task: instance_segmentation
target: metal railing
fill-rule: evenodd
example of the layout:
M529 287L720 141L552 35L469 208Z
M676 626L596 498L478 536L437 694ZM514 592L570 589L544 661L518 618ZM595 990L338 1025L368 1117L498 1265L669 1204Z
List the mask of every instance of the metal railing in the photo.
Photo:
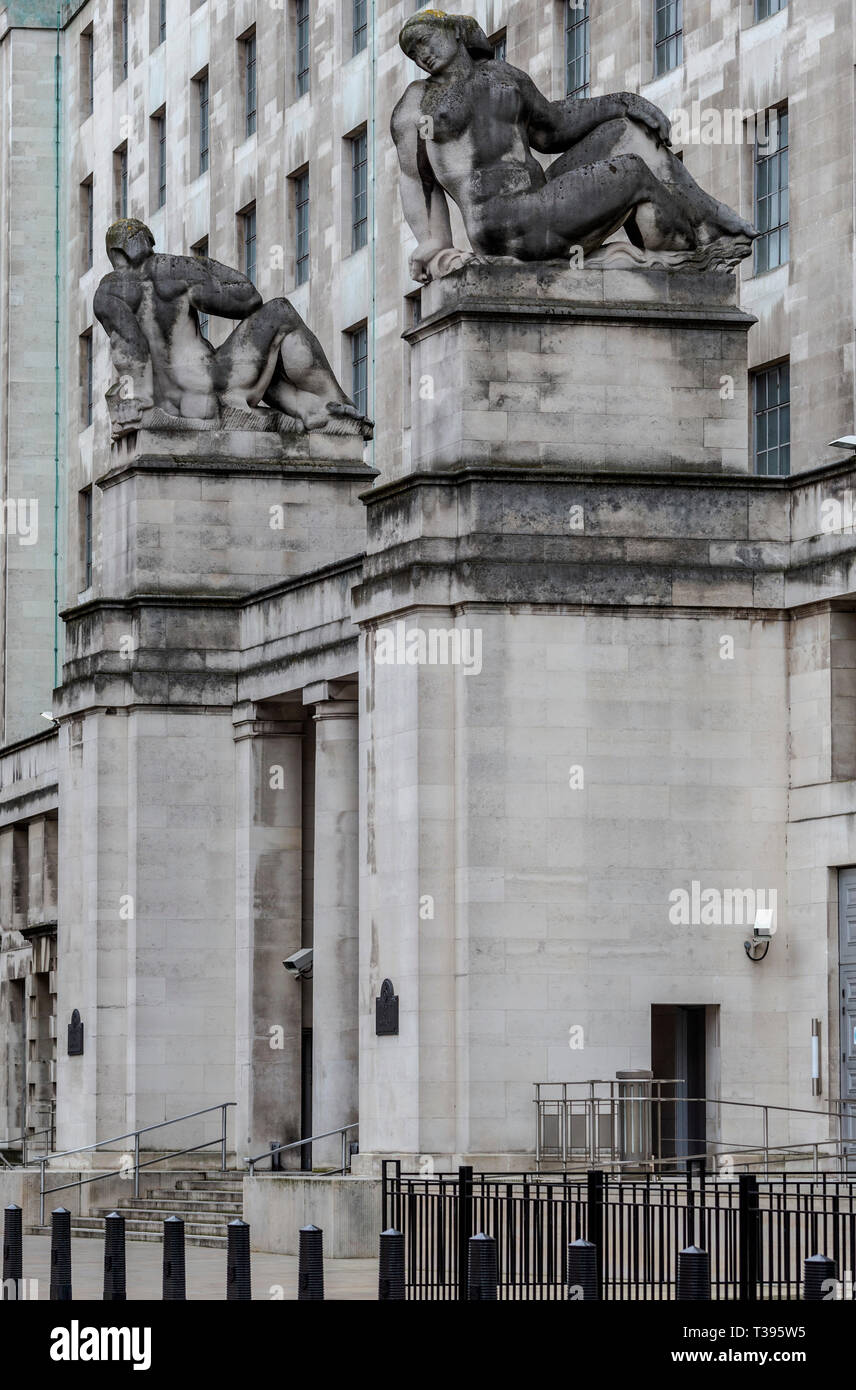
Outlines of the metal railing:
M341 1135L342 1151L342 1168L324 1171L328 1174L345 1173L350 1171L350 1152L348 1148L347 1136L348 1132L360 1128L357 1121L344 1126L322 1134L276 1146L263 1153L253 1157L248 1157L244 1160L248 1166L250 1176L255 1176L255 1165L265 1160L271 1160L278 1155L289 1150L301 1149L325 1138Z
M34 1140L43 1135L49 1136L45 1146L49 1148L55 1141L55 1122L48 1127L34 1131L30 1134L25 1134L13 1139L8 1139L0 1144L0 1149L10 1150L17 1145L21 1144L21 1166L26 1167L28 1162L29 1145ZM7 1168L14 1168L4 1157L0 1152L0 1159Z
M669 1094L668 1089L684 1085L683 1081L658 1079L625 1081L611 1079L580 1082L535 1083L536 1129L535 1155L538 1172L545 1162L559 1163L563 1169L575 1167L644 1170L654 1173L673 1171L687 1164L730 1158L732 1168L748 1171L760 1166L765 1173L793 1162L805 1163L808 1154L814 1172L820 1172L822 1163L831 1171L856 1172L856 1101L837 1101L823 1110ZM715 1128L720 1132L726 1112L754 1111L760 1120L760 1131L755 1142L707 1136L707 1120L712 1110ZM825 1122L829 1135L771 1143L772 1122L781 1116L789 1127L791 1117L806 1117ZM569 1089L586 1087L588 1095L569 1095ZM596 1094L596 1088L606 1088L606 1094Z
M460 1300L467 1299L467 1249L470 1236L480 1231L495 1237L500 1300L560 1300L568 1298L567 1256L570 1242L585 1238L596 1246L598 1299L667 1300L676 1298L678 1252L688 1246L701 1246L709 1254L712 1299L757 1301L800 1298L805 1258L823 1250L833 1257L840 1277L856 1267L856 1176L793 1174L709 1176L691 1169L667 1183L650 1174L635 1177L598 1170L573 1173L477 1173L465 1166L456 1173L430 1175L402 1174L400 1160L386 1160L382 1166L382 1225L403 1232L406 1295L409 1299Z
M46 1165L54 1160L97 1151L106 1146L117 1144L127 1139L134 1139L134 1197L139 1198L139 1175L142 1168L169 1161L174 1158L219 1144L221 1148L221 1172L226 1172L227 1134L227 1110L237 1102L225 1102L113 1137L93 1144L55 1153L51 1153L36 1159L40 1166L40 1227L45 1225L45 1197L53 1193L67 1190L112 1177L129 1174L131 1168L124 1164L118 1169L104 1172L46 1189L45 1184ZM140 1136L171 1125L217 1111L221 1112L221 1132L219 1137L146 1160L140 1160Z

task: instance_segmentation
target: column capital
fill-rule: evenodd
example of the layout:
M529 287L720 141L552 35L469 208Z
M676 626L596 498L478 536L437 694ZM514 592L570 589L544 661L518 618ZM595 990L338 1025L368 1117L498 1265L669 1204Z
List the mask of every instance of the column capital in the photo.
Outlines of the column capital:
M302 736L305 730L303 708L295 702L272 705L246 701L233 706L232 717L235 742L250 738Z
M353 719L358 717L358 686L355 680L316 681L303 688L303 704L315 706L314 720L339 719Z

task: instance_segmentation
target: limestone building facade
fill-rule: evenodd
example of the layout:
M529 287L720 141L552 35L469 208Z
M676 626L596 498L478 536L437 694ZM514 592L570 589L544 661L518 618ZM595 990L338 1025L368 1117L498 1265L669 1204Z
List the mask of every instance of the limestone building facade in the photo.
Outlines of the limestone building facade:
M365 1171L386 1154L520 1165L534 1150L533 1083L684 1069L709 1100L792 1106L773 1142L830 1138L829 1104L856 1096L856 937L850 914L856 806L852 460L828 441L854 432L854 22L847 0L474 2L484 32L551 97L639 90L673 116L675 146L701 183L764 230L733 286L616 272L477 269L421 289L407 273L413 241L400 209L389 114L415 69L396 45L409 0L89 0L60 6L20 0L0 8L0 454L4 479L0 877L0 1140L51 1126L62 1150L234 1099L237 1156L356 1121ZM110 345L92 315L108 224L125 215L147 222L161 251L204 252L251 275L265 299L286 294L323 342L341 382L377 422L370 445L194 458L153 438L111 447L106 405ZM778 931L763 962L747 958L744 923L719 921L708 893L775 900ZM757 1115L710 1105L703 1137L715 1149L757 1142ZM388 978L399 1001L399 1035L377 1035L374 1004ZM313 978L289 979L280 962L311 946ZM85 1024L82 1056L65 1042L73 1009ZM335 1164L337 1142L314 1146L316 1164ZM417 659L431 633L447 659Z

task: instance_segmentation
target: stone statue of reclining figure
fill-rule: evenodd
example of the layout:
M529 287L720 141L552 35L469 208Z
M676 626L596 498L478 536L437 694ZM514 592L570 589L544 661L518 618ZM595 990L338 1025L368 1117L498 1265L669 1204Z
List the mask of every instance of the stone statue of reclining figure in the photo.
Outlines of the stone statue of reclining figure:
M632 246L625 246L627 257L641 264L731 267L748 254L756 231L741 217L703 191L669 148L670 122L657 107L637 95L622 93L594 98L548 101L524 72L493 57L492 47L474 18L427 10L410 17L400 32L400 48L430 76L411 84L393 112L391 127L400 162L402 204L408 222L419 243L410 261L413 278L424 283L464 264L472 254L453 247L446 193L459 205L474 253L526 261L567 259L578 247L588 263L609 263L611 252L590 255L623 225ZM545 171L532 152L563 152Z
M127 218L110 226L106 237L107 252L114 270L103 278L95 292L94 313L110 337L113 366L119 378L107 393L114 438L151 424L198 429L232 428L314 430L371 437L373 424L355 408L338 383L319 342L287 299L278 298L265 303L248 277L209 258L155 254L153 233L141 222ZM242 320L217 349L200 333L198 313ZM260 401L272 409L258 409Z

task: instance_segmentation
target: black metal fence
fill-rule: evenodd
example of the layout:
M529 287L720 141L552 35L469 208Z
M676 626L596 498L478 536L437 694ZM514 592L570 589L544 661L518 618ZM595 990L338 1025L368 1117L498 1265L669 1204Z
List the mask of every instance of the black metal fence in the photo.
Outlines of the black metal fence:
M731 1179L690 1172L683 1179L617 1176L596 1171L584 1175L477 1174L465 1166L456 1175L402 1176L399 1163L383 1164L383 1228L395 1227L404 1234L406 1291L409 1299L465 1300L468 1240L480 1231L496 1238L500 1299L568 1299L567 1250L570 1242L585 1238L596 1246L598 1295L603 1299L668 1300L676 1297L678 1254L685 1247L700 1246L710 1254L712 1299L799 1299L806 1258L821 1252L833 1259L846 1297L848 1272L856 1270L856 1179L823 1174L740 1175Z

